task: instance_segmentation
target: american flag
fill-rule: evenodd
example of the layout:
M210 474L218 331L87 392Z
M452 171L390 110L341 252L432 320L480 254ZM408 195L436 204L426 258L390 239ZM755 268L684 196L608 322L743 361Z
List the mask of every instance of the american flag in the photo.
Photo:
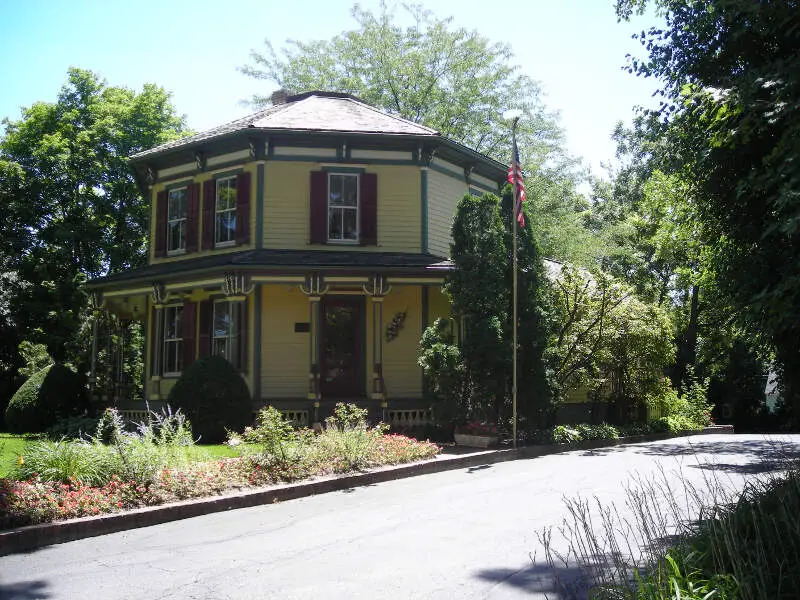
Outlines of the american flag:
M515 196L517 200L515 211L516 217L518 222L521 227L525 227L525 219L523 210L523 206L526 196L523 178L519 157L519 152L515 139L513 150L513 159L508 171L507 181L514 186L515 192Z

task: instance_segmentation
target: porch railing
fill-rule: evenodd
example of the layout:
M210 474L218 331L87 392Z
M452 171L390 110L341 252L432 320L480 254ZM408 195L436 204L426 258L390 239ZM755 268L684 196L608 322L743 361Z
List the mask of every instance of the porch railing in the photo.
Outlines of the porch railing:
M387 422L390 426L399 428L406 427L424 426L433 423L433 410L429 408L427 409L389 409L387 412Z

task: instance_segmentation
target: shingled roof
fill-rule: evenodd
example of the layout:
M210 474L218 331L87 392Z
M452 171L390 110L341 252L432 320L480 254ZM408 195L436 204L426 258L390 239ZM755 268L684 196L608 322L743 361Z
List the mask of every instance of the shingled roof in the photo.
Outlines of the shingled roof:
M250 115L200 133L163 144L131 156L133 161L241 131L299 131L314 132L425 136L440 137L439 132L408 120L382 111L364 103L354 96L338 93L314 91L287 97L285 102L273 105Z

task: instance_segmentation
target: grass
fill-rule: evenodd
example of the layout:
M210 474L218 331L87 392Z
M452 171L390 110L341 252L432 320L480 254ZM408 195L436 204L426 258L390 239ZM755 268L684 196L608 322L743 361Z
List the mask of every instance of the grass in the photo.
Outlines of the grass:
M25 436L6 433L0 433L0 478L9 477L17 465L19 455L24 454L24 449L28 441Z
M11 477L18 464L19 456L24 455L26 446L31 440L33 436L4 433L0 433L0 478ZM201 462L211 460L237 457L241 454L235 449L223 444L199 445L187 447L182 449L188 462Z

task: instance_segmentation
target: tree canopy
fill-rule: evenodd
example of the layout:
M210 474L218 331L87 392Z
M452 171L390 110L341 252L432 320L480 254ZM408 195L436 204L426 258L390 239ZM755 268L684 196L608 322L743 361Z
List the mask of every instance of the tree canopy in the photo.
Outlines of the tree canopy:
M641 33L641 40L648 52L648 59L630 62L631 72L659 79L664 103L656 115L661 126L655 132L670 168L694 183L697 219L710 252L709 267L719 288L725 293L746 325L772 340L782 369L786 397L795 407L795 419L800 419L800 282L800 182L800 68L800 6L794 1L752 3L746 0L655 0L656 8L665 16L666 26ZM617 0L618 16L628 18L647 4L644 0Z
M241 69L246 74L294 92L325 90L353 94L369 104L435 129L444 135L476 150L504 161L508 160L511 145L509 124L502 116L508 109L520 109L524 114L518 132L523 162L542 166L567 160L561 151L563 135L555 119L543 106L539 84L519 71L509 45L491 42L474 31L454 27L452 18L440 19L420 5L403 5L401 16L382 3L378 14L355 5L351 12L358 27L325 40L304 41L288 40L286 49L278 53L268 39L262 52L251 50L251 63ZM250 100L256 105L268 104L269 97L256 94ZM404 27L398 23L407 19L412 23Z
M108 85L97 73L72 67L55 102L40 102L22 110L22 119L3 121L5 131L0 139L0 197L3 201L4 218L0 224L0 268L7 273L1 293L6 297L13 326L24 338L46 343L51 356L63 359L75 342L87 300L80 286L85 279L142 265L145 261L149 201L141 196L126 161L130 155L181 135L185 129L183 118L177 115L166 90L148 83L140 92Z

